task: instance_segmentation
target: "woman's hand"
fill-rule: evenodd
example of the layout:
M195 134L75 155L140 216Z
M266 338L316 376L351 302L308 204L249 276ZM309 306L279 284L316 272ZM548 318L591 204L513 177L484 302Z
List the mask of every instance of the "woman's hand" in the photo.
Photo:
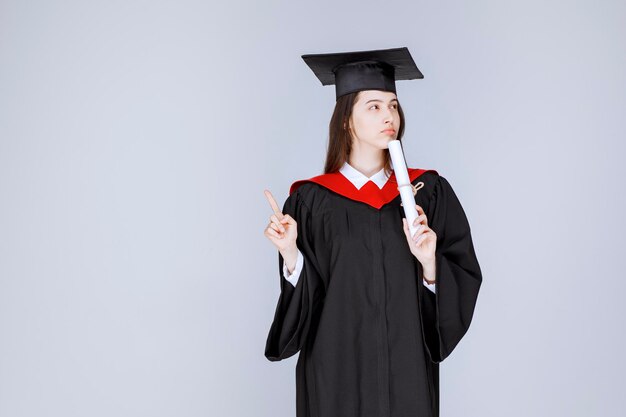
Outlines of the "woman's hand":
M264 232L265 236L275 245L283 257L287 265L289 271L293 271L297 258L298 249L296 244L297 232L297 223L290 215L282 213L278 205L269 190L263 190L274 213L270 217L270 221Z
M427 219L423 209L417 203L416 206L419 216L414 220L414 225L419 226L413 237L411 237L406 218L403 218L403 227L411 253L418 259L424 269L424 274L427 279L431 281L435 279L434 275L428 276L430 273L434 273L435 263L435 256L437 236L433 230L428 227Z

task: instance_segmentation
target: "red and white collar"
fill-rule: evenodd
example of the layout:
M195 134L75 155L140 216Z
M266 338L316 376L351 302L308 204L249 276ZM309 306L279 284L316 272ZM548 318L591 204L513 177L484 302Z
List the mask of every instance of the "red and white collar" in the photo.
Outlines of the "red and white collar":
M385 174L385 169L383 168L372 176L368 178L367 176L353 167L347 162L344 163L339 172L344 175L347 179L351 181L355 187L359 190L369 181L373 181L377 185L379 189L383 188L389 178L389 176Z
M297 188L307 182L313 182L347 198L367 204L379 210L384 205L395 199L399 194L395 177L395 173L392 172L391 176L387 177L380 171L373 176L369 178L352 167L348 165L344 164L342 168L343 172L340 171L332 173L319 175L310 179L300 180L293 183L290 188L290 194L296 191ZM427 169L416 169L408 168L409 178L412 182L424 173L430 171L436 173L438 171ZM363 181L363 177L367 179L365 183L361 184Z

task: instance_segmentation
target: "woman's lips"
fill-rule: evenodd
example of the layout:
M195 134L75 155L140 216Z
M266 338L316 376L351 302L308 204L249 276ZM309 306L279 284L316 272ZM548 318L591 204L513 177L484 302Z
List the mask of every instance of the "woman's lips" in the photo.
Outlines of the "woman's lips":
M388 130L383 130L383 133L388 134L395 134L395 130L391 129L386 129Z

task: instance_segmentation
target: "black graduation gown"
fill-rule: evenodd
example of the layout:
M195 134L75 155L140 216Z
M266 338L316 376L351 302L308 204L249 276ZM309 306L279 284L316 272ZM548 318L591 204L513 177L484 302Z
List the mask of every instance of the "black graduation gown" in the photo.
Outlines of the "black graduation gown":
M270 361L279 361L300 352L296 367L296 401L297 417L437 417L439 413L439 363L449 355L469 328L482 279L481 271L474 250L468 221L460 203L448 181L433 170L409 169L412 184L424 183L414 199L425 211L429 227L437 234L436 261L436 294L423 286L421 264L410 252L402 226L403 211L394 174L381 191L371 180L358 191L341 173L322 175L293 184L282 211L297 220L297 245L304 257L303 268L295 287L282 276L283 258L279 253L280 294L266 344L265 355Z

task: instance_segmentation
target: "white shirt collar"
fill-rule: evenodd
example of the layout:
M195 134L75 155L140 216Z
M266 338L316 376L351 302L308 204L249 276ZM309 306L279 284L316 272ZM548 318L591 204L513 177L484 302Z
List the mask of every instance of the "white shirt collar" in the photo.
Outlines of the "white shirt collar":
M346 162L345 161L339 172L344 175L347 179L351 181L356 188L359 189L369 181L373 181L381 190L386 183L389 177L385 172L384 167L378 172L369 178Z

